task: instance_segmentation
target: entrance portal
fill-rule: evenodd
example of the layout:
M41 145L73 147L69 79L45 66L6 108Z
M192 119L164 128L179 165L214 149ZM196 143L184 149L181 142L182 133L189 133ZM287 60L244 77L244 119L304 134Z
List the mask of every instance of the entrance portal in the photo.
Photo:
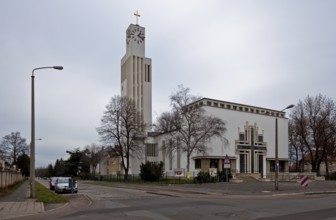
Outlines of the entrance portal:
M247 124L244 127L244 132L239 132L239 140L236 140L236 149L239 155L239 163L240 173L260 173L263 177L264 167L264 162L267 150L265 142L263 142L263 134L258 134L258 128L255 123L253 126Z

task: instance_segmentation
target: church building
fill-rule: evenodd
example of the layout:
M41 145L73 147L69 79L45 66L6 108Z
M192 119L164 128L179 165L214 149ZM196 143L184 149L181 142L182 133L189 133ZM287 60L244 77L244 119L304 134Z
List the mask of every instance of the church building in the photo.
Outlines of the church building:
M205 155L195 154L191 156L190 172L193 177L200 171L209 172L210 168L215 168L216 172L222 171L226 168L229 168L232 174L255 174L262 178L270 178L274 175L275 165L275 160L276 120L278 125L278 150L279 172L288 172L288 120L285 116L285 112L278 111L264 108L206 98L204 98L191 104L190 107L194 105L204 108L206 114L220 118L226 123L227 130L224 135L226 142L217 138L213 138L208 144L209 149ZM185 174L187 164L186 155L177 147L177 152L166 152L163 146L168 144L168 138L164 135L153 132L146 140L146 160L156 162L164 161L165 170L169 176L176 175L176 171L181 171Z
M288 120L285 115L285 112L259 107L207 98L204 98L191 104L205 109L206 114L221 118L226 124L227 131L224 135L227 141L223 142L217 138L213 138L208 144L209 149L206 154L193 154L191 158L190 171L191 175L195 176L200 171L209 171L209 169L215 169L220 172L225 168L229 168L231 173L239 173L256 174L263 178L274 175L276 156L276 137L278 140L278 158L279 172L288 172ZM145 55L145 28L139 25L137 20L136 24L130 24L126 31L126 52L121 61L121 95L129 97L135 101L137 110L140 112L144 123L148 125L147 130L147 136L143 144L144 150L142 158L133 157L131 163L130 174L139 174L140 170L140 164L147 161L156 162L164 161L164 168L167 175L172 176L181 175L186 176L186 168L187 162L186 155L178 148L173 152L167 152L162 146L169 144L168 139L165 135L151 131L152 117L152 60ZM278 126L277 138L276 136L276 121ZM137 19L139 15L136 12Z

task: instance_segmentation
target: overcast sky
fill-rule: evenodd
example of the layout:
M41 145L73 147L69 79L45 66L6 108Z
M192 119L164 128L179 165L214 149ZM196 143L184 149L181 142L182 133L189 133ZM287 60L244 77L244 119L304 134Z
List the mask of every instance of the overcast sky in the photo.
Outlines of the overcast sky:
M65 68L61 71L52 69L35 71L35 90L36 138L43 138L36 142L36 167L45 166L60 158L68 159L67 151L93 143L99 143L99 137L96 131L106 106L112 96L120 94L120 61L126 50L126 30L130 23L135 23L134 11L138 10L141 15L138 23L146 28L146 57L152 58L153 72L152 90L153 94L153 120L164 111L169 110L169 97L180 83L189 88L193 94L215 99L280 110L291 104L296 104L308 95L316 95L320 93L334 100L336 93L335 79L336 51L335 41L336 1L284 0L275 1L175 0L164 1L154 0L143 1L81 0L1 0L0 5L0 68L0 98L1 102L0 115L0 138L17 130L30 144L31 102L31 71L37 67L61 65Z

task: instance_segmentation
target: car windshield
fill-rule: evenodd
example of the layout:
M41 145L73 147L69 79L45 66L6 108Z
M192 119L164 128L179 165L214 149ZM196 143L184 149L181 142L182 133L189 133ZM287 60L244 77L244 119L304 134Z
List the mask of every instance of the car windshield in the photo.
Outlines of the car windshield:
M59 178L57 182L60 183L68 183L69 181L69 179L67 178Z

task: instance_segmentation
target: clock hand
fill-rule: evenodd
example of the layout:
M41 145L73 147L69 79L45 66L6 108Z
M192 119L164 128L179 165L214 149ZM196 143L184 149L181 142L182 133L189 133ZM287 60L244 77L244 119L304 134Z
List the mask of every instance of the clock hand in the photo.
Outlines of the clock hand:
M140 33L139 32L137 36L141 39L144 40L144 36L140 35L142 34Z

